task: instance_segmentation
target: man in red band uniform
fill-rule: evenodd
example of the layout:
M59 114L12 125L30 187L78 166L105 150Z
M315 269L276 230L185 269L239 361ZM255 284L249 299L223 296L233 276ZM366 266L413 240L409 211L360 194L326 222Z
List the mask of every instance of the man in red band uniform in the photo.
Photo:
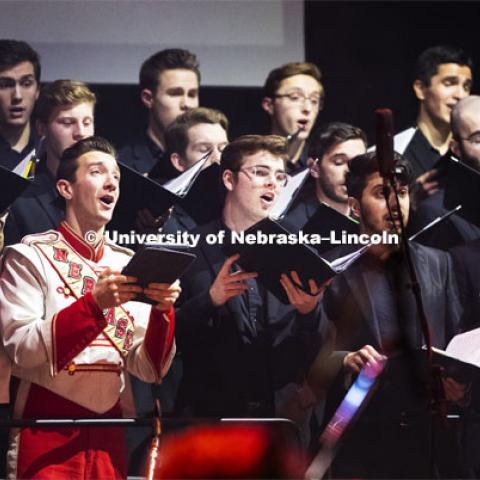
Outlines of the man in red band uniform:
M174 354L174 315L172 306L179 294L179 284L150 284L144 291L145 295L155 302L154 306L131 301L142 291L135 278L121 275L120 270L130 259L132 252L103 240L104 226L110 219L119 195L119 170L114 149L106 140L89 136L64 151L57 175L57 189L66 202L66 218L58 229L25 237L21 243L7 248L3 257L0 281L0 308L2 348L10 360L12 375L18 379L14 409L16 418L106 418L132 414L132 400L125 370L148 382L160 382L168 369ZM104 479L127 477L123 430L117 427L87 427L83 428L27 428L12 431L7 462L9 478Z

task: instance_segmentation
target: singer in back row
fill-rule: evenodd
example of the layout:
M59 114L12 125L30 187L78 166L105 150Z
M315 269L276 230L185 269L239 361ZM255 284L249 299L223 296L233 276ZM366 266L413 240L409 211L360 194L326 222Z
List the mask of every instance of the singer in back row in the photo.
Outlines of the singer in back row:
M447 211L444 202L450 185L447 167L451 154L480 173L480 98L470 95L475 70L472 60L461 48L442 46L430 47L417 57L411 86L419 107L415 125L394 137L396 154L391 165L369 152L370 113L358 109L364 99L342 97L342 104L324 113L325 89L332 104L343 81L331 81L331 63L324 71L300 58L284 65L265 65L265 85L243 97L237 88L222 89L222 98L214 98L217 87L202 89L199 58L182 48L167 48L139 60L138 102L146 117L136 136L126 115L108 117L109 103L122 109L128 94L111 102L104 87L73 80L57 80L41 86L39 56L26 43L0 39L0 165L15 168L35 146L38 159L34 183L11 204L5 226L5 252L0 265L0 410L12 408L16 418L106 418L132 416L151 417L156 399L161 399L162 433L170 433L169 417L191 421L206 417L287 417L300 427L302 440L317 454L319 435L360 369L369 362L389 358L379 386L338 452L330 475L339 478L428 478L433 474L443 477L479 476L478 421L456 431L456 442L433 421L428 401L442 397L427 393L421 349L425 341L401 246L374 245L328 284L313 282L307 294L292 268L277 279L277 289L288 298L285 304L259 271L243 271L241 259L206 241L207 234L242 232L267 218L280 205L290 205L276 221L295 235L301 230L328 237L330 233L398 233L401 212L410 236L425 226L427 230L409 243L434 345L443 349L456 333L479 327L480 283L478 272L480 227L458 212L430 229L431 222ZM8 460L9 478L118 478L145 473L139 470L151 433L148 428L128 429L129 468L120 428L68 428L11 430ZM154 307L134 301L141 289L133 279L119 274L133 252L108 240L122 243L115 217L123 215L135 234L153 233L159 242L178 232L197 235L194 247L197 258L178 285L154 285L145 291ZM162 211L141 188L136 195L123 186L119 204L119 162L131 167L142 183L162 189L201 159L206 160L188 195ZM445 377L438 383L452 412L463 414L478 411L479 386ZM318 254L334 261L361 245L334 247L327 242ZM119 140L119 161L108 142L92 137L96 126ZM384 198L384 177L397 168L398 205L390 188ZM281 197L297 172L305 181L286 203ZM280 244L278 259L264 268L269 272L289 255ZM343 122L366 115L364 125L354 126ZM132 248L141 247L141 235L133 235ZM381 85L393 85L386 70ZM205 106L225 107L228 116ZM478 199L479 187L464 195ZM255 105L242 102L253 92ZM126 216L123 205L136 207ZM375 99L374 88L364 93ZM0 228L6 216L0 211ZM271 135L252 135L267 130ZM473 465L478 473L465 471Z

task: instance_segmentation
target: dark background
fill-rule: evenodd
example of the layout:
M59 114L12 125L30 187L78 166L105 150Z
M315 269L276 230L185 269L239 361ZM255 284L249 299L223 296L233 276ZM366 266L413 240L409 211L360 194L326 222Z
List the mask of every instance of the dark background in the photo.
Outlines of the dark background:
M461 47L470 53L475 63L473 94L479 91L475 81L478 77L477 63L480 58L480 42L478 35L480 20L480 2L456 2L448 1L426 2L387 1L379 2L341 2L305 1L305 40L306 60L316 63L321 69L326 93L325 109L319 115L318 123L340 120L362 127L373 142L373 109L386 106L394 110L396 131L406 128L416 117L416 102L411 89L413 64L420 52L431 46L441 44L449 44ZM111 139L120 146L146 126L146 116L139 100L139 91L136 85L103 85L91 85L99 96L96 117L97 133ZM221 109L230 119L230 140L244 133L268 133L268 117L261 109L262 88L225 87L201 87L200 105Z

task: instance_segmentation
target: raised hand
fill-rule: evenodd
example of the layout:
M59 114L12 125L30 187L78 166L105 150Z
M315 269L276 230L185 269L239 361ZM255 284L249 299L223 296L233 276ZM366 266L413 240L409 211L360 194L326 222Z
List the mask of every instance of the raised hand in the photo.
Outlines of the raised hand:
M246 280L256 278L258 273L254 272L244 272L242 271L230 272L231 266L240 258L239 254L235 254L235 255L228 257L222 266L209 290L211 300L214 306L218 307L226 303L229 299L245 292L248 288L248 286L245 282Z

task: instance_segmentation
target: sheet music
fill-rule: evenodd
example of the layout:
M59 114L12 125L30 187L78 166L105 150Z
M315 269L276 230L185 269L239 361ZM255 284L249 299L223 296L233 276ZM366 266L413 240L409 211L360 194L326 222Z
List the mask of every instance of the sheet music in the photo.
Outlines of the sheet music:
M35 158L36 154L36 150L34 147L20 162L12 171L18 175L23 177L26 178L30 165L30 162Z
M338 258L330 262L327 262L332 269L338 274L343 272L370 248L372 244L369 244L362 247L354 252Z
M457 335L450 341L445 352L449 355L462 361L473 364L480 367L480 328L479 328Z
M206 155L191 167L187 170L177 177L163 184L164 188L172 193L181 197L184 197L188 192L197 177L210 156L211 152L207 152L209 153Z

